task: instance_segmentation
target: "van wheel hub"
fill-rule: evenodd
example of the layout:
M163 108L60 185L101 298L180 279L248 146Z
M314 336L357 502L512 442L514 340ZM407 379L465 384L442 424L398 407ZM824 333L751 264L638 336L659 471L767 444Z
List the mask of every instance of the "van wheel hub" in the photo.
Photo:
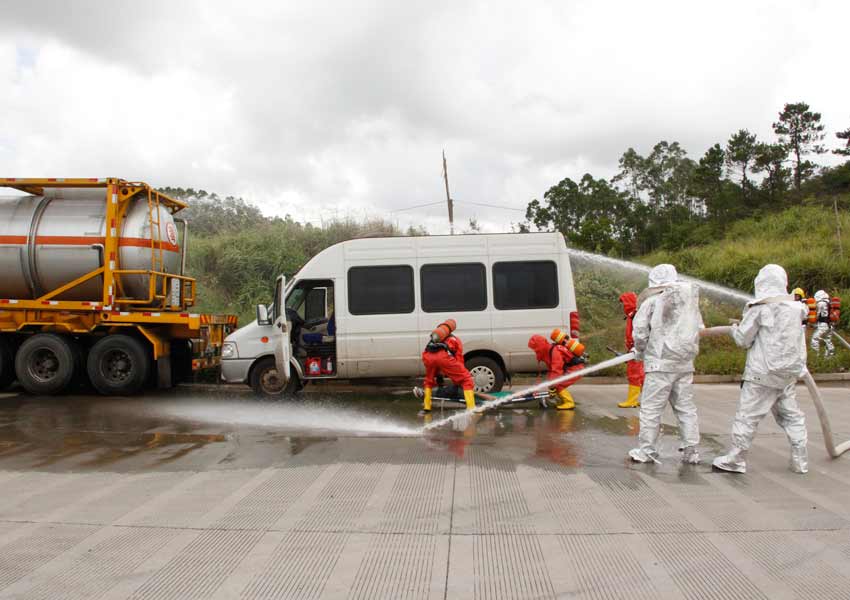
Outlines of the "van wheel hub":
M476 366L469 372L472 375L475 391L482 392L487 392L492 390L495 385L496 379L495 373L489 368L485 366Z

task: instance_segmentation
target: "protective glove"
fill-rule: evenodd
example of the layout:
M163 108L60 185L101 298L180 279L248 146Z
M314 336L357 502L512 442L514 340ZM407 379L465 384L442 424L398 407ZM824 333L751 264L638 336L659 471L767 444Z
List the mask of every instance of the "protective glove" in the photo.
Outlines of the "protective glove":
M558 393L556 389L554 388L549 388L548 392L549 398L553 399L557 399L558 397Z

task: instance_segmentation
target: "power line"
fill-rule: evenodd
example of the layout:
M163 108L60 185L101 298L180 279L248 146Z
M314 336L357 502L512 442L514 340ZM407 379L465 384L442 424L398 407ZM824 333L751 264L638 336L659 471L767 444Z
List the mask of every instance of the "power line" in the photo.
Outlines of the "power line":
M454 202L456 202L479 206L498 209L515 211L522 212L526 212L526 209L490 204L486 203L482 203L470 201L453 199Z
M425 204L417 205L403 208L389 211L390 213L394 213L411 210L443 204L443 201L434 202Z

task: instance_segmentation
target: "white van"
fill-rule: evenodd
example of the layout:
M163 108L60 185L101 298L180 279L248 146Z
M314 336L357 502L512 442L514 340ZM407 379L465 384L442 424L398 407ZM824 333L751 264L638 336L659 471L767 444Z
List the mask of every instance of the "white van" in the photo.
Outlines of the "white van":
M330 246L308 262L287 285L283 277L278 279L273 306L258 305L256 320L227 337L223 346L222 377L228 383L248 383L260 394L291 392L311 380L424 376L421 354L432 330L445 319L453 318L464 346L466 365L473 375L477 391L498 391L511 373L535 371L536 360L526 343L535 332L547 337L554 327L567 328L578 338L579 323L570 262L563 236L558 233L513 234L403 237L356 239ZM275 350L283 368L276 369Z

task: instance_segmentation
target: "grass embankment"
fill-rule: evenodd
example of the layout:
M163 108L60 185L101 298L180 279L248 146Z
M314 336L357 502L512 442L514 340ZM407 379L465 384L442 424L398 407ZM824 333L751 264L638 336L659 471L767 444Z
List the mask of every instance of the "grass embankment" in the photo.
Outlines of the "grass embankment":
M642 257L639 262L649 265L673 263L681 273L753 293L753 280L761 267L769 263L781 264L788 272L790 289L801 286L811 297L819 288L844 300L839 332L846 340L850 315L850 234L843 241L844 248L840 247L837 232L850 233L850 215L842 211L837 218L832 210L823 206L796 206L761 218L747 219L734 224L723 238L709 244L676 251L661 251ZM583 320L582 328L590 333L587 340L594 362L610 354L603 349L613 342L617 348L622 349L622 313L617 299L621 290L604 278L585 272L576 275L578 301ZM745 361L745 351L736 347L729 338L704 339L695 365L698 373L725 374L742 373ZM808 367L815 372L831 372L844 371L850 363L850 353L836 342L837 355L829 360L816 358L810 354ZM728 317L739 317L739 310L704 299L701 306L706 326L728 324Z

